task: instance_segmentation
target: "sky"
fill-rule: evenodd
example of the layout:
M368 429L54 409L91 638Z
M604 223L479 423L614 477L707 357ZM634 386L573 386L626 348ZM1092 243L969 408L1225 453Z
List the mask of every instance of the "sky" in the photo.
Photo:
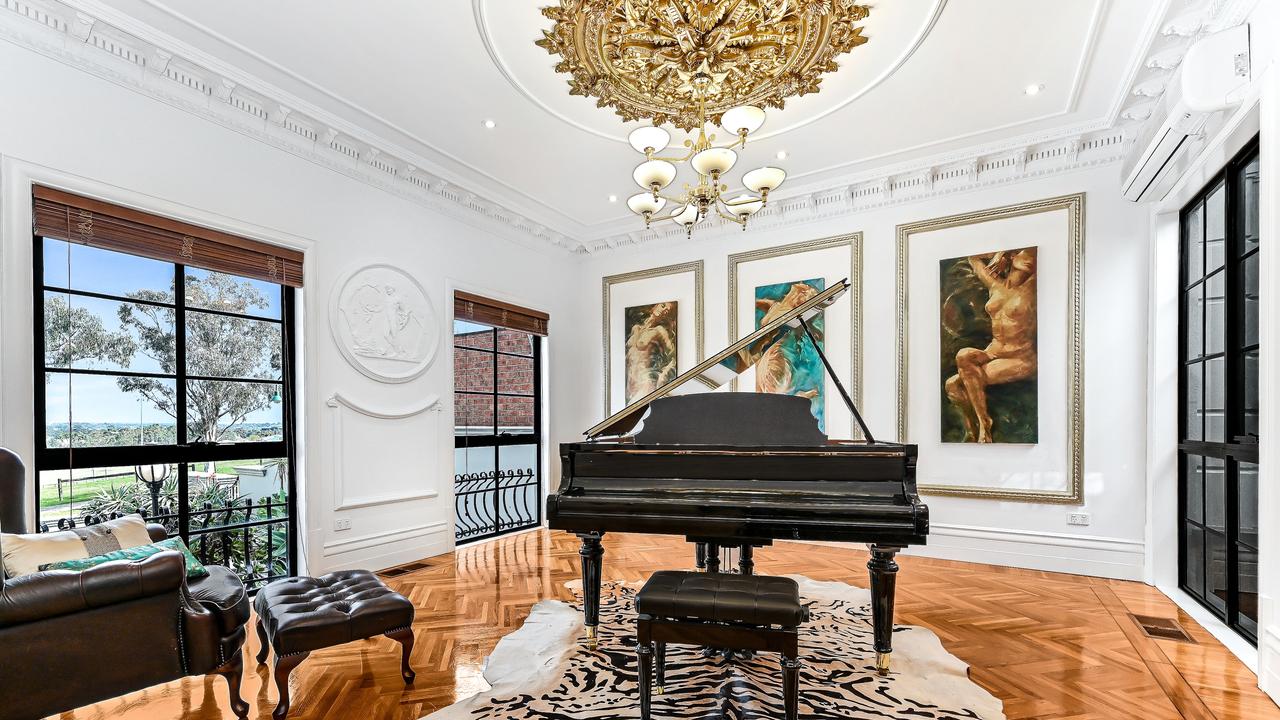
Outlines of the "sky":
M122 296L144 289L172 291L174 264L46 238L44 242L44 285ZM114 376L52 374L45 388L48 423L66 423L72 414L76 423L171 424L175 421L137 393L121 392ZM61 297L73 307L87 309L100 319L108 332L120 331L117 311L121 302L62 293ZM255 314L280 318L278 286L248 279L268 300L268 307L255 309ZM155 360L139 353L130 361L127 370L156 373L160 368ZM279 404L271 408L256 412L246 418L245 423L281 422ZM108 370L125 369L122 365L99 360L78 362L75 367ZM208 276L209 271L188 267L187 275ZM46 297L61 295L55 290L46 290Z

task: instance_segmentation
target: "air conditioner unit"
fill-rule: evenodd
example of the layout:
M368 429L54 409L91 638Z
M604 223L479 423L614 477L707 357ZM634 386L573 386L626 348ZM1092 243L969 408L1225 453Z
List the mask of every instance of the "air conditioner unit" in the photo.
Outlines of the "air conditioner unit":
M1178 175L1174 171L1191 141L1199 134L1211 116L1239 102L1250 83L1249 26L1242 25L1204 38L1192 45L1165 92L1151 113L1150 118L1122 167L1122 193L1126 199L1136 202L1160 199Z

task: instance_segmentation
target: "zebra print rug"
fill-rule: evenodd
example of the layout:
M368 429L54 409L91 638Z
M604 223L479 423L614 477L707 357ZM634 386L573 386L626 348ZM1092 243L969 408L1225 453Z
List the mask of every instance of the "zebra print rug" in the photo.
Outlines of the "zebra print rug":
M920 627L900 626L895 630L892 672L885 678L875 673L868 591L841 583L819 582L795 575L812 616L801 632L800 717L810 720L909 718L924 720L1004 720L1001 702L967 678L967 665L945 651L935 634ZM600 720L639 717L636 654L634 650L635 586L617 583L602 588L599 646L592 652L583 640L580 609L555 600L537 603L521 629L503 638L487 661L484 676L491 688L426 717L422 720ZM668 644L665 695L654 695L653 717L710 720L766 720L782 717L780 672L777 655L762 654L748 661L704 658L697 647Z

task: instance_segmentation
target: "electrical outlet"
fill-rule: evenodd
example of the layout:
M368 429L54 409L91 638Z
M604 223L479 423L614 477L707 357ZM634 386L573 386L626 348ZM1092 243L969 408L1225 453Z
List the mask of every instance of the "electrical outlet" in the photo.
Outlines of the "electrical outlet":
M1067 519L1068 525L1085 526L1090 525L1091 519L1089 513L1079 512L1068 513Z
M350 530L352 526L352 520L344 518L340 518L335 520L335 531L341 531Z

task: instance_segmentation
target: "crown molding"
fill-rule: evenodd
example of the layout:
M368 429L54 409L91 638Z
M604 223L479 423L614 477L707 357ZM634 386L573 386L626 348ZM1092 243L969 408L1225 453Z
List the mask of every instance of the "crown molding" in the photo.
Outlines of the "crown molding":
M1204 36L1241 25L1259 0L1202 0L1192 3L1176 3L1171 0L1164 0L1154 13L1154 20L1141 47L1140 59L1131 70L1127 90L1113 108L1112 123L1132 126L1129 136L1135 138L1141 135L1141 128L1148 123L1163 122L1164 118L1153 118L1152 114L1164 92L1174 79L1188 49Z
M536 250L582 256L654 244L686 242L684 230L676 225L652 229L634 228L635 217L584 227L555 226L467 184L443 166L181 42L144 28L92 0L0 0L0 38L214 123L507 240ZM1204 0L1191 6L1166 0L1153 11L1146 36L1108 116L1098 120L859 171L817 173L811 182L793 182L752 219L752 228L777 228L1101 165L1122 160L1195 38L1242 23L1258 0ZM699 227L695 240L739 231L738 225L713 221Z
M838 181L797 188L775 200L751 218L750 229L780 228L845 216L951 194L1015 183L1117 162L1123 157L1127 137L1123 127L1088 131L1077 128L1039 136L1025 136L1001 144L942 155L849 176ZM685 229L672 223L663 223L661 227L614 233L586 243L588 252L595 254L649 245L687 243ZM695 230L694 241L709 240L742 230L737 224L717 219L706 222Z
M163 43L141 37L105 19L106 12L92 12L93 2L80 7L58 0L0 0L0 38L22 47L210 121L311 162L429 208L484 231L531 248L576 254L586 253L582 243L566 233L470 187L427 158L379 138L329 112L222 63L170 37Z

